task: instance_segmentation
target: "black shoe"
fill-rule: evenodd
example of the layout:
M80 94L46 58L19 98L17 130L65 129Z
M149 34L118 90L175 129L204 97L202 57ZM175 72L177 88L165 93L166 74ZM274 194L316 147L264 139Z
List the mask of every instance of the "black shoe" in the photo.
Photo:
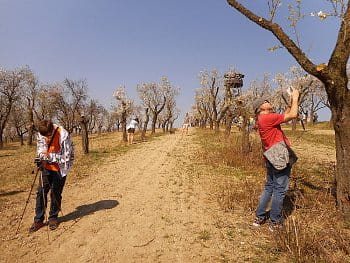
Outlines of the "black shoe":
M29 232L32 233L37 231L42 227L46 225L41 221L38 222L34 222L30 228L29 227Z
M268 218L262 218L256 217L253 223L253 226L258 227L266 223L267 219Z
M57 219L49 219L49 223L48 223L50 231L51 230L55 230L57 229L59 224Z

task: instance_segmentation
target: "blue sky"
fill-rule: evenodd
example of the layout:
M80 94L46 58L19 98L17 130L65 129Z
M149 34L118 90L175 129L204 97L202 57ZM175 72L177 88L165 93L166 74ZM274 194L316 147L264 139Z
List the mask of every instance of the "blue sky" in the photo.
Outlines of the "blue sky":
M199 86L197 77L200 70L216 68L222 72L233 66L245 75L245 87L254 79L262 79L264 72L274 73L288 71L288 67L297 64L287 51L282 49L272 53L266 49L279 43L271 33L258 27L229 6L225 0L133 0L0 0L0 67L13 68L23 65L29 65L42 82L62 81L66 77L73 79L87 79L90 95L108 107L113 100L112 93L120 85L125 85L130 97L137 98L136 85L145 82L159 82L161 75L166 75L174 86L181 87L181 93L177 99L178 105L183 114L190 109L194 95L194 90ZM304 50L308 52L314 62L319 63L327 62L334 46L339 23L336 19L331 18L324 22L308 16L300 26L300 33ZM241 1L252 6L256 12L266 17L267 1ZM306 5L306 13L327 9L318 0L307 0ZM289 31L284 10L276 21ZM322 112L320 118L327 119L329 114Z

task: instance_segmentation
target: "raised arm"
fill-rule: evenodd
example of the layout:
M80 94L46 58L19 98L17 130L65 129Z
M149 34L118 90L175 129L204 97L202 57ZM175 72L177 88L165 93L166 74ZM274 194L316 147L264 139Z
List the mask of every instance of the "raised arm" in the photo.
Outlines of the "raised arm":
M284 122L287 122L293 119L297 118L298 114L298 106L299 92L297 89L293 89L291 96L291 105L290 109L289 106L286 110L284 114Z

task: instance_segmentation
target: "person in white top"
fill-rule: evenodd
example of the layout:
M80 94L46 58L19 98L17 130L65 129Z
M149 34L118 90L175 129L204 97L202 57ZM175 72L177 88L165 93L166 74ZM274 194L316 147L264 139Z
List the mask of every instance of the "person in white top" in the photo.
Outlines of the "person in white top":
M139 121L138 118L135 118L131 120L129 124L128 124L126 128L127 130L127 135L128 145L133 144L134 136L136 125L139 125Z
M186 113L183 124L182 129L182 136L184 133L188 134L188 130L190 123L190 118L189 113Z

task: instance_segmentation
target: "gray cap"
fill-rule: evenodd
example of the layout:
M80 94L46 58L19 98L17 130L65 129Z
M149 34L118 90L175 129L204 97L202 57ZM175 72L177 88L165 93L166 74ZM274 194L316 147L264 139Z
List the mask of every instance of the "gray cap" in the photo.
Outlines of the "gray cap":
M252 104L254 113L258 113L259 110L261 105L264 104L265 101L269 101L268 100L267 96L263 96L263 97L256 98L253 102Z

